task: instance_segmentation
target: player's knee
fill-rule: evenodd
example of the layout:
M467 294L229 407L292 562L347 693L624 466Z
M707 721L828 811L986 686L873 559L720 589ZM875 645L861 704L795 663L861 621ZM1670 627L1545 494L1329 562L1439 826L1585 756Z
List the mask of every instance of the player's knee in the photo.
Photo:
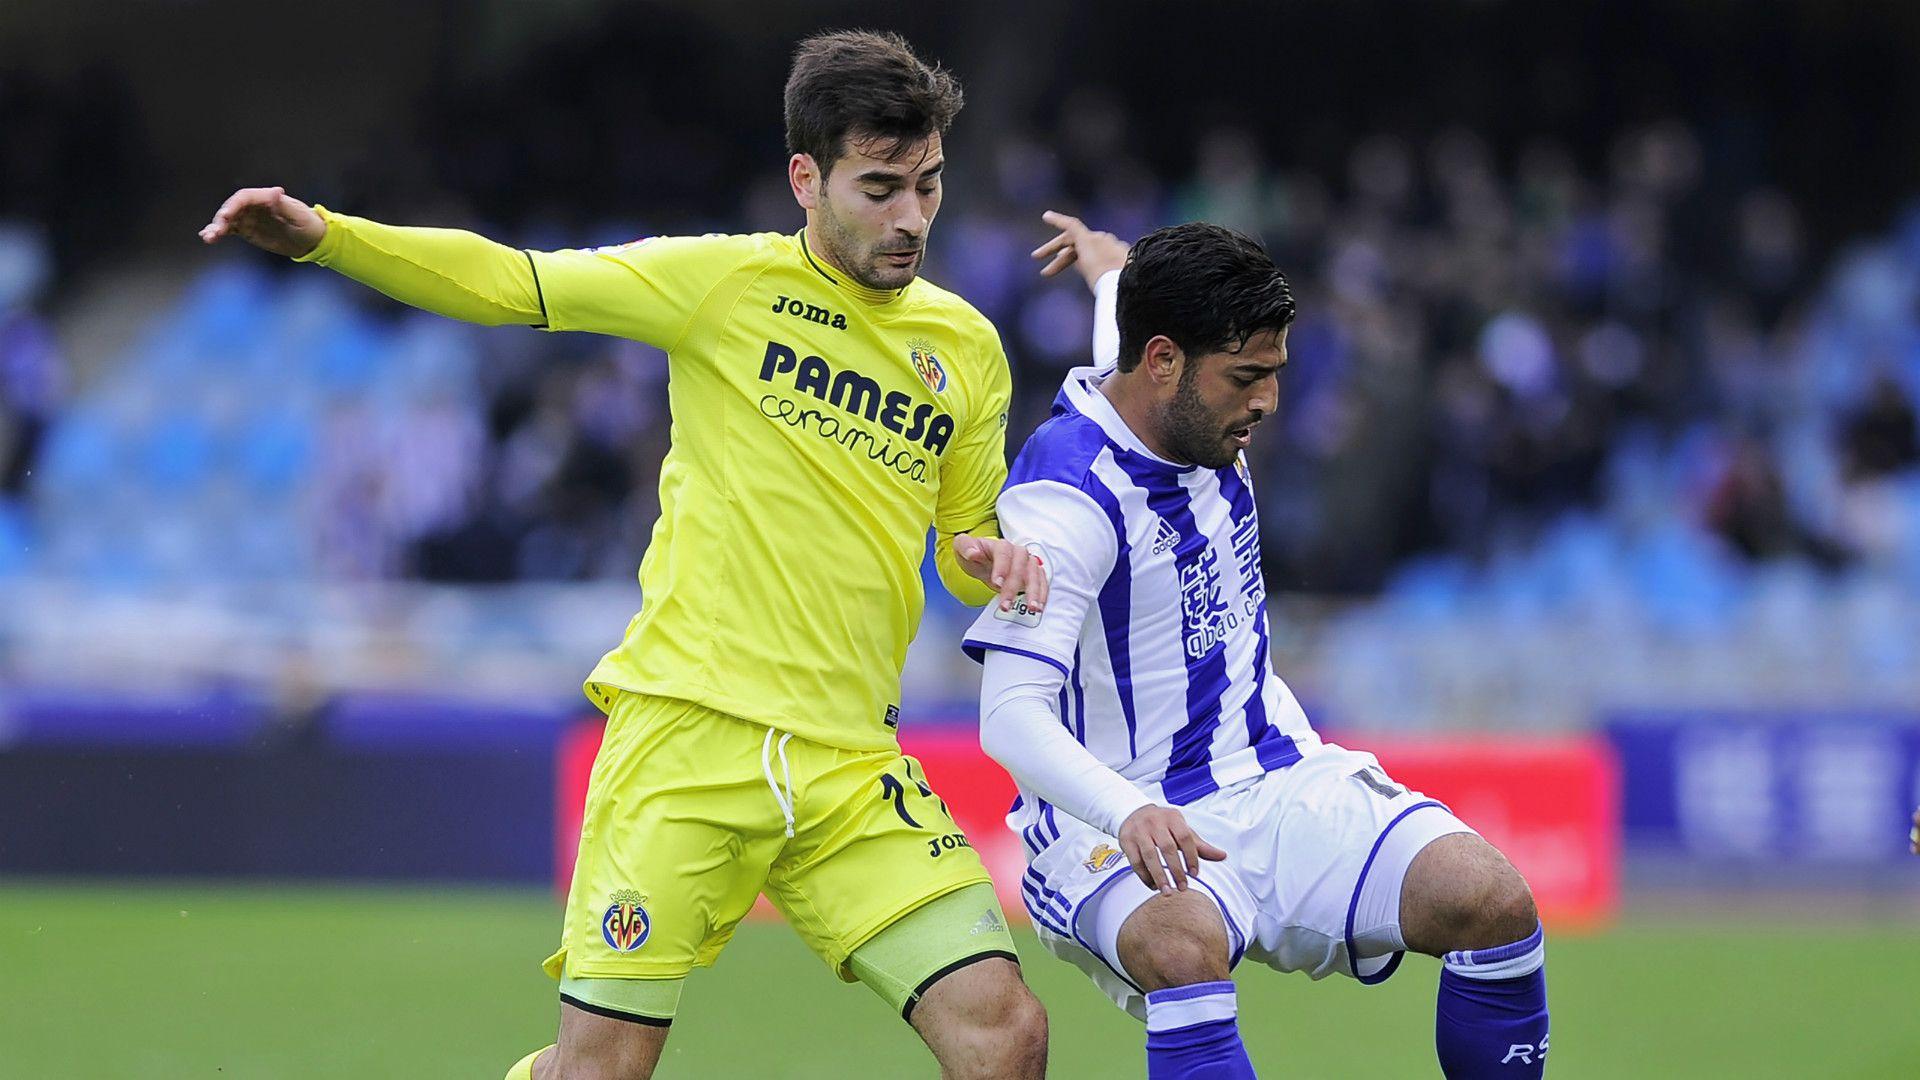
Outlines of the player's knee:
M1434 955L1460 950L1476 950L1509 944L1527 938L1539 924L1533 896L1523 877L1500 852L1474 834L1442 837L1423 850L1413 863L1402 896L1402 929L1408 948Z
M960 1078L1038 1077L1044 1074L1048 1037L1048 1019L1038 999L1021 983L1016 990L997 996L990 1007L974 1011L963 1031L954 1031L943 1041L949 1051L940 1056L945 1077Z
M1146 991L1225 980L1231 976L1224 940L1216 940L1210 935L1180 935L1161 936L1141 943L1128 959L1129 971Z
M1467 950L1491 948L1521 940L1532 934L1538 925L1538 912L1531 890L1518 872L1508 867L1489 876L1469 895L1472 899L1454 914L1458 942L1450 948Z
M1488 909L1487 934L1503 944L1521 940L1532 934L1538 925L1538 910L1529 886L1518 873L1514 871L1496 884Z
M1029 1061L1037 1051L1043 1058L1048 1039L1048 1019L1044 1008L1030 990L1009 1001L999 1031L1008 1044L1009 1056L1018 1061Z
M977 1049L981 1044L1027 1040L1044 1043L1047 1023L1044 1008L1018 974L1018 968L1011 962L997 960L965 968L937 982L911 1013L909 1022L933 1044L957 1041Z

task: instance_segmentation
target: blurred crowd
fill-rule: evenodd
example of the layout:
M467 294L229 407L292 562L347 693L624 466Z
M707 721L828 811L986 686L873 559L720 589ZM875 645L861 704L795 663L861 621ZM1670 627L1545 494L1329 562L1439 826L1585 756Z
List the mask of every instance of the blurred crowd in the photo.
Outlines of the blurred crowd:
M1337 170L1301 166L1273 133L1226 125L1195 131L1185 152L1142 158L1118 97L1080 89L1031 127L955 131L947 206L934 232L927 276L970 299L999 326L1015 368L1014 445L1043 418L1064 370L1086 359L1091 302L1077 282L1039 280L1025 253L1047 236L1039 211L1065 209L1127 239L1174 220L1210 219L1260 236L1293 280L1300 307L1284 383L1284 416L1251 450L1275 589L1338 594L1465 592L1509 579L1551 592L1576 564L1624 567L1590 579L1640 591L1649 604L1712 597L1751 565L1784 559L1826 575L1883 566L1920 587L1920 213L1829 254L1814 252L1795 201L1760 178L1714 178L1694 129L1677 119L1625 128L1596 153L1539 141L1500 155L1468 129L1355 138ZM644 345L524 330L478 330L411 313L320 271L231 250L208 262L163 319L83 387L68 387L46 318L50 247L42 232L0 229L0 571L101 579L293 578L481 581L619 579L632 573L656 512L654 485L667 438L663 358ZM310 190L335 208L396 221L464 225L524 247L583 246L661 232L798 227L765 115L739 119L756 137L731 143L696 109L587 110L601 70L557 52L489 94L456 87L428 108L417 143L376 147ZM671 79L621 71L644 104L671 101Z

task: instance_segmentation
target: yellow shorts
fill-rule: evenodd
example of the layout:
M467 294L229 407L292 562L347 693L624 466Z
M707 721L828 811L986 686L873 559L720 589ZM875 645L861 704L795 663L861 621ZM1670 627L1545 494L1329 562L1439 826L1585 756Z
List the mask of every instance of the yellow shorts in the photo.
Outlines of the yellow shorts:
M812 950L848 981L855 981L846 959L870 937L929 901L988 878L984 867L913 759L897 751L851 751L812 742L682 700L622 693L611 709L606 734L592 770L576 868L567 904L561 949L545 962L549 975L579 978L678 978L712 963L763 890ZM793 836L787 835L790 800Z

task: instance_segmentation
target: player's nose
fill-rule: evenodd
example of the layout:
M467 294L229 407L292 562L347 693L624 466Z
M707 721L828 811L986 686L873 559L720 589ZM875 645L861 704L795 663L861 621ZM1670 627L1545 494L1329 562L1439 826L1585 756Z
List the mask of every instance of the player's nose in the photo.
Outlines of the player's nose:
M911 199L900 200L903 206L893 224L896 231L906 238L917 242L927 225L928 217L915 200Z
M1253 389L1253 394L1249 401L1248 405L1256 420L1273 411L1277 404L1279 390L1277 373L1260 380Z

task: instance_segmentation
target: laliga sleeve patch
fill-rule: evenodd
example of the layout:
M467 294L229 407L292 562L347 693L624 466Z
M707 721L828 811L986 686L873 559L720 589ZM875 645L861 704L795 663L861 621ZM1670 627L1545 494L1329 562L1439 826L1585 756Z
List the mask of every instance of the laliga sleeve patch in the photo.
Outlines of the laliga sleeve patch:
M1034 609L1027 603L1027 592L1023 590L1015 596L1010 610L1000 610L996 607L993 614L996 619L1030 627L1039 627L1045 613ZM1051 557L1042 544L1036 541L1026 541L1024 546L1035 558L1042 572L1050 583L1051 577Z

